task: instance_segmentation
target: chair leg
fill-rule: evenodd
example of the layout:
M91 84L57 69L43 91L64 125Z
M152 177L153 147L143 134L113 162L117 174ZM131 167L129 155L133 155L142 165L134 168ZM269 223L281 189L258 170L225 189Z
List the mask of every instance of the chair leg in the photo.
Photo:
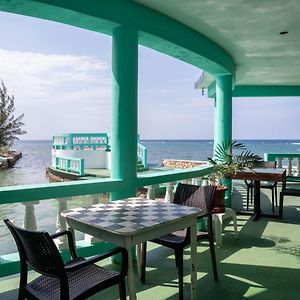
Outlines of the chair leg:
M284 196L282 192L280 194L279 210L279 218L282 218L283 212L283 200Z
M251 187L247 186L247 212L249 209L249 200L250 188Z
M20 280L19 287L18 300L24 300L26 299L26 295L27 293L24 287L27 285L28 275L28 268L24 261L22 259L20 262Z
M277 186L277 182L274 187L275 191L275 202L277 208L278 206L278 199Z
M216 260L215 250L213 241L211 237L209 237L210 252L211 256L211 260L213 269L214 279L216 281L218 281L218 276Z
M274 214L274 190L275 189L271 188L272 196L272 211Z
M145 243L142 243L141 248L142 246L141 253L140 270L140 280L144 285L145 283L146 260L147 246L147 242L143 242Z
M216 262L215 248L213 239L212 222L212 218L210 217L208 217L207 222L208 231L208 235L210 250L212 264L214 276L214 280L217 281L218 281L217 265Z
M19 290L18 296L18 300L25 300L26 299L22 292Z
M254 186L250 187L250 199L252 205L253 203L253 187Z
M119 292L120 300L126 300L126 289L125 280L123 280L119 285Z
M183 249L181 248L175 250L175 259L177 263L178 272L179 290L179 299L182 300L183 300L184 293L183 286Z

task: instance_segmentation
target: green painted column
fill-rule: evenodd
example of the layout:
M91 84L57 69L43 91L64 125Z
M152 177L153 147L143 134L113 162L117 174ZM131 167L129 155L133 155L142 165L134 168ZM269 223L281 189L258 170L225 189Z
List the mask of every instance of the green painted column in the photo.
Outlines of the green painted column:
M113 77L112 82L112 125L111 148L111 157L112 161L111 176L114 179L121 179L125 182L121 191L117 191L111 194L111 200L115 200L129 197L136 196L137 164L137 136L138 118L137 99L138 77L138 31L134 28L126 26L120 26L113 31L112 64Z
M232 75L224 75L216 78L216 94L214 110L214 150L216 146L224 141L232 141ZM226 195L226 206L231 207L231 193L232 185L231 180L225 179L224 183L228 188Z

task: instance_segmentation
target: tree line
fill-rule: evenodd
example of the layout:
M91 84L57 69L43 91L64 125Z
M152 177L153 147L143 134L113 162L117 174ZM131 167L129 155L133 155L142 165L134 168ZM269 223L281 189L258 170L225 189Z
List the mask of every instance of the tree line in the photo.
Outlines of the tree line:
M0 152L7 151L14 145L15 141L19 139L18 136L25 134L27 132L24 130L22 130L22 126L24 126L23 120L24 114L18 115L20 116L15 116L14 112L15 112L14 98L13 94L12 96L8 95L7 89L2 80L1 82L0 89Z

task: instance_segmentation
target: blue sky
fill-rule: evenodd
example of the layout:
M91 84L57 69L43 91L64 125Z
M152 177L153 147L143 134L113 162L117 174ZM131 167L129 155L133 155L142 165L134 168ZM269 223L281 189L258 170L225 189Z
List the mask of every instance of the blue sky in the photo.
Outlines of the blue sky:
M111 37L101 34L52 22L0 12L0 30L1 34L0 51L0 78L6 84L9 94L14 94L17 114L24 113L25 129L27 133L22 139L51 139L53 134L63 132L111 132ZM201 71L192 66L147 48L139 46L139 132L142 139L213 139L213 100L201 95L201 90L194 90L194 83L199 77ZM233 138L238 139L277 139L299 139L300 126L298 121L300 113L300 97L295 98L246 98L233 100Z

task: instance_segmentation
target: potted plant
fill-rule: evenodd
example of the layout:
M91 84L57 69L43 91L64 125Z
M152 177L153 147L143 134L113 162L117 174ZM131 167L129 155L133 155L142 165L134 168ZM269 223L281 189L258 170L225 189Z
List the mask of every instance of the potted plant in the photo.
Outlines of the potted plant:
M213 157L208 157L208 161L212 164L213 168L212 172L209 176L209 184L217 186L214 199L214 210L217 214L225 211L225 194L227 187L222 183L227 176L236 174L237 172L245 170L247 168L252 168L258 162L262 160L261 157L246 149L245 145L236 141L225 141L216 146Z

